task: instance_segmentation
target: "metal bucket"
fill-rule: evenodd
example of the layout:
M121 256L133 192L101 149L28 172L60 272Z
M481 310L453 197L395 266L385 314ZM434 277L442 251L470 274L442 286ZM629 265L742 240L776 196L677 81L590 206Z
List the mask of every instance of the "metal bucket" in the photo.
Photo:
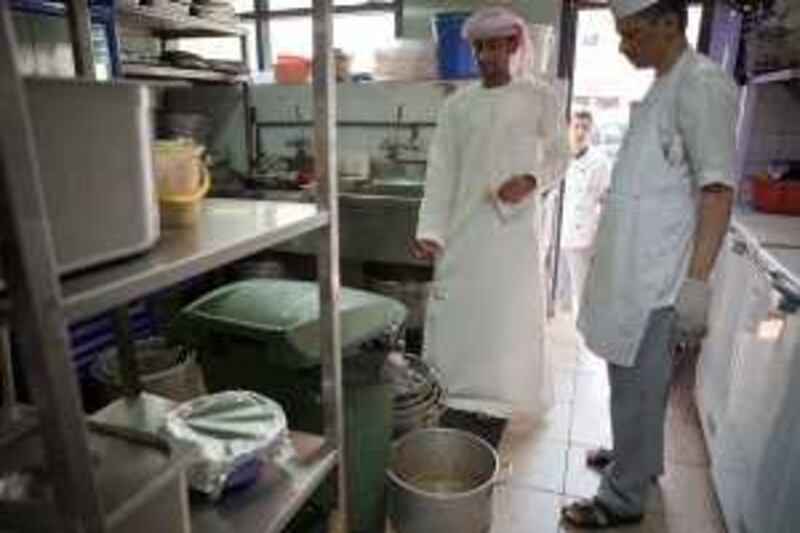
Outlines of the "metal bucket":
M388 472L389 486L389 514L391 525L396 533L426 533L437 532L486 533L491 529L492 515L492 494L499 467L498 455L490 445L474 435L460 430L436 428L418 430L406 435L395 444Z
M145 391L179 402L187 401L206 392L202 374L194 353L184 348L169 347L164 339L156 337L135 342L135 352L142 386ZM116 349L112 348L101 354L93 365L92 372L94 379L103 386L103 392L109 402L122 393L119 364Z

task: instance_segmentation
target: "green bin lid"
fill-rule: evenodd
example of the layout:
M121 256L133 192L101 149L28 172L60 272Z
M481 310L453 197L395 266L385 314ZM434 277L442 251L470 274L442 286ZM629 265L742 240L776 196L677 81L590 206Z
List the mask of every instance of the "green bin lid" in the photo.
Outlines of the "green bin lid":
M304 356L318 359L320 351L319 289L318 283L286 280L258 279L232 283L215 290L186 307L183 313L191 319L204 321L217 328L223 328L227 333L242 335L259 340L270 341L283 336ZM342 346L346 348L367 341L392 328L402 326L408 312L403 304L385 296L354 289L342 288L340 292L340 317Z

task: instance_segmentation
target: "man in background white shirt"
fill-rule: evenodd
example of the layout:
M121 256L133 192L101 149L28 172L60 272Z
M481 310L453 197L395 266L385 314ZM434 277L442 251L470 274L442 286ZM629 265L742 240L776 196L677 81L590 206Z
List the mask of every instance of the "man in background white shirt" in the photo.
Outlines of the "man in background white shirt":
M585 111L580 111L574 114L570 126L570 139L572 158L566 174L565 183L565 193L561 242L565 267L568 272L570 288L572 313L577 316L588 269L593 255L602 206L602 202L610 184L610 170L608 161L602 152L589 144L594 126L592 113Z

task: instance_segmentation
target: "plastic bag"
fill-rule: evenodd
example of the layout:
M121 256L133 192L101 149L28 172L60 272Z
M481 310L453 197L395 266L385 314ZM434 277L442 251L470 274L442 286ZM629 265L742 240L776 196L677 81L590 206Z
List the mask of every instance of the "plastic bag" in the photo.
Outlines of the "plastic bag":
M214 499L219 498L227 489L239 487L255 480L265 459L281 449L288 441L287 421L283 409L274 401L256 393L245 391L229 391L200 397L180 405L168 414L165 429L171 437L195 444L199 449L199 460L189 467L188 478L190 487Z

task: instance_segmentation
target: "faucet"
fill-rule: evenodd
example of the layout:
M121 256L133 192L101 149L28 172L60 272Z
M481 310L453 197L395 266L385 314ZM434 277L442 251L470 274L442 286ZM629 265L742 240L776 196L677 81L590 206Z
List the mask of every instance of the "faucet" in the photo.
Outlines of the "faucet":
M381 143L380 148L385 155L384 160L395 165L406 164L425 164L424 156L420 157L419 154L422 150L419 132L419 126L415 125L409 125L410 135L408 139L404 141L400 138L403 127L403 119L405 108L403 105L398 105L395 110L395 121L390 133Z

